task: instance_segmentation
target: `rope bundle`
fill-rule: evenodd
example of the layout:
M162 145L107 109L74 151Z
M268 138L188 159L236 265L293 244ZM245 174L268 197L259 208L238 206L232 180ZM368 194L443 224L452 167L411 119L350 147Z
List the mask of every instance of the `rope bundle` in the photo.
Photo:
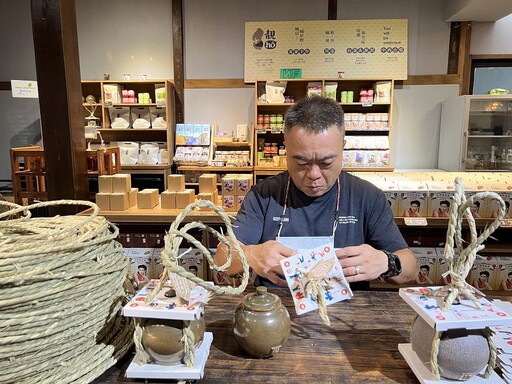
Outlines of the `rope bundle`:
M120 314L125 296L123 286L129 266L120 244L114 241L120 231L98 214L98 206L87 201L62 200L35 204L25 207L2 201L0 205L9 209L0 214L0 383L84 383L92 381L117 361L130 347L133 328ZM47 218L33 218L30 210L57 205L72 205L93 207L93 213L89 216L58 216Z
M478 308L482 310L479 300L474 293L474 289L465 281L477 257L477 252L484 248L483 242L500 226L505 215L505 204L503 200L496 192L479 192L467 199L464 193L462 178L455 178L455 185L454 202L450 208L449 221L444 252L449 268L446 274L451 276L451 282L439 290L437 294L446 295L443 310L449 310L453 303L463 298L471 300ZM491 198L496 199L499 203L498 216L478 237L475 221L469 209L476 199ZM443 332L436 331L432 345L431 360L432 373L436 381L440 381L440 368L438 364L438 356L440 343ZM491 375L496 359L496 347L487 328L484 332L489 345L490 353L489 359L485 374L486 379ZM462 224L464 217L467 220L470 232L470 240L465 248L462 236ZM455 259L454 244L459 251L459 257Z

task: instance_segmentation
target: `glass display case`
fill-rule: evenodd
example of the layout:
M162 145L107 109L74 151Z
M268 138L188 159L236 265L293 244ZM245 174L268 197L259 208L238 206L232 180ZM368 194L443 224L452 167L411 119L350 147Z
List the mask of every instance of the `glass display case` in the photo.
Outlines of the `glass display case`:
M439 153L438 158L438 168L449 171L512 171L512 95L472 95L470 96L460 96L442 101Z

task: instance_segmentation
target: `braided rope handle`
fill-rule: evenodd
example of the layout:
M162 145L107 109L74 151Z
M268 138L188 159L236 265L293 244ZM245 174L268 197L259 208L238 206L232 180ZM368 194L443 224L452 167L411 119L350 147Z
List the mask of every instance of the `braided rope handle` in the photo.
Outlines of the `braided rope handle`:
M450 208L448 227L444 252L449 266L448 274L452 277L451 281L446 288L449 292L445 300L443 310L448 310L454 301L462 296L469 298L480 309L482 309L479 301L474 294L474 289L466 283L466 279L477 257L477 252L484 248L483 242L501 225L506 212L506 207L502 198L496 192L478 192L466 200L463 188L463 180L460 178L455 178L455 184L454 203ZM495 199L499 202L498 214L494 221L484 229L480 236L477 235L476 224L470 210L471 205L476 201L485 198L491 198ZM463 247L462 230L462 224L464 217L468 221L468 225L470 230L470 240L466 247ZM455 259L454 242L460 251L457 259Z
M477 257L477 252L484 248L483 242L502 224L506 211L505 203L499 194L492 192L479 192L467 199L464 193L462 178L455 178L455 192L453 196L454 203L450 207L448 227L444 252L449 268L446 274L451 276L451 282L442 288L449 293L444 301L443 310L448 311L455 300L459 300L461 296L468 298L482 311L480 302L474 293L474 289L465 281ZM492 197L499 202L498 215L494 220L478 237L475 220L471 213L470 208L476 200ZM443 332L436 331L432 344L431 357L430 363L434 380L440 381L440 369L438 363L438 356L441 337ZM496 346L492 339L490 332L486 329L484 333L488 342L490 353L489 359L485 374L486 378L490 377L496 361ZM464 218L467 220L470 232L470 240L466 247L463 246L464 242L462 235L462 223ZM454 244L459 250L459 257L455 259Z
M250 274L249 265L244 253L233 232L231 221L232 217L225 213L223 209L212 202L207 200L199 200L194 203L189 204L177 217L175 221L171 224L169 231L164 238L165 245L161 255L164 270L156 287L147 297L146 302L153 300L161 289L168 278L170 273L175 273L204 288L210 293L210 297L214 295L226 294L235 295L242 293L247 286ZM216 271L224 271L231 265L233 258L233 246L241 261L243 270L241 283L238 287L213 285L183 268L178 262L179 254L179 246L184 238L202 251L205 256L211 268ZM203 244L188 233L187 232L193 228L206 229L217 237L222 244L226 245L228 252L226 262L220 266L216 264L210 252ZM213 210L222 220L226 227L227 234L230 238L236 240L231 243L223 234L202 223L193 221L183 226L183 228L179 229L180 224L191 211L205 208Z

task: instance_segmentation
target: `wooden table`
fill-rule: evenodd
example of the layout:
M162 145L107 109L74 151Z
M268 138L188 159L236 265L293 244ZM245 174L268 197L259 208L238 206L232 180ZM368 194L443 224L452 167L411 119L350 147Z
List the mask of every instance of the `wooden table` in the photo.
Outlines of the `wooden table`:
M352 299L327 307L332 326L325 326L315 311L298 317L295 312L289 290L275 289L270 291L279 295L289 311L292 321L292 329L288 342L275 357L264 359L251 358L237 344L232 333L232 323L234 312L243 295L233 297L229 296L216 297L209 302L205 310L206 330L213 333L213 342L202 380L197 383L331 383L415 383L419 382L398 350L398 344L409 342L409 329L415 313L399 296L397 292L355 291ZM131 353L128 357L93 382L96 383L136 383L149 381L124 378L124 372L132 358ZM170 382L161 380L153 380L152 383Z

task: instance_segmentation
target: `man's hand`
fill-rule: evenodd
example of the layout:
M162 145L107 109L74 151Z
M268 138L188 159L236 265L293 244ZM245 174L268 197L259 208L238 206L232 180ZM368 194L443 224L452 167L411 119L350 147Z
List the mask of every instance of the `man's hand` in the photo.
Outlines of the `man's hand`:
M286 281L283 277L283 273L280 264L280 260L296 254L296 251L283 245L275 240L271 240L262 244L254 245L244 246L244 251L248 260L249 264L256 273L258 275L266 278L273 283L279 286L286 287L287 285Z
M381 251L374 248L366 244L358 246L352 246L346 247L336 250L336 254L343 269L344 274L348 282L354 282L375 279L388 270L388 260L386 255Z

